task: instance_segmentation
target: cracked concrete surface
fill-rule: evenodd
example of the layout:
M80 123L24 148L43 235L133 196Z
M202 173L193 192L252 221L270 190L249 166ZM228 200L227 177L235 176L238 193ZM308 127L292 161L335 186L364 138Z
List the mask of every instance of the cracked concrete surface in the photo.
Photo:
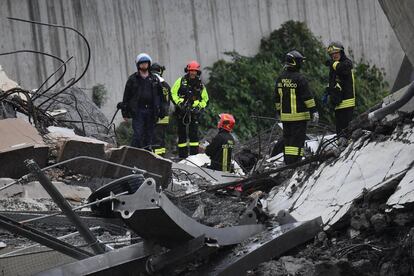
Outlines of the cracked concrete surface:
M344 150L339 158L332 163L324 163L303 183L298 172L295 173L285 186L276 188L270 192L267 202L267 207L270 213L276 214L283 209L288 209L294 217L300 221L309 220L321 215L327 229L334 224L347 213L354 200L363 195L364 191L370 192L378 189L390 182L405 174L394 194L388 199L388 205L397 207L409 202L414 202L414 188L412 184L414 177L414 170L412 166L414 155L414 134L411 126L405 125L395 130L393 134L384 141L371 141L365 136L352 143ZM400 140L403 136L405 141Z

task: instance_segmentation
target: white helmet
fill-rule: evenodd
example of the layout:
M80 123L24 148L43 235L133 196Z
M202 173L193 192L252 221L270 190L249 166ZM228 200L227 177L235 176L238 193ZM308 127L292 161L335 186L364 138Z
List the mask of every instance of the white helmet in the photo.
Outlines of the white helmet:
M151 65L152 61L151 57L147 54L145 53L141 53L138 55L137 56L135 60L136 65L140 64L138 63L149 62L149 65Z

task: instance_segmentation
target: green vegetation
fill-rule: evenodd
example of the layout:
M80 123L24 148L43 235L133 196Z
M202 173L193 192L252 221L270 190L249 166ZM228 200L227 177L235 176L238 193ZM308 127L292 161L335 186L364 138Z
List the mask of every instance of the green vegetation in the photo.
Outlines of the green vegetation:
M120 145L130 145L133 133L132 124L131 125L131 120L130 120L127 122L124 121L120 123L116 129L116 138L119 146Z
M98 84L92 87L92 100L100 109L105 102L106 102L107 98L107 91L104 85L102 84Z
M299 50L307 58L302 70L308 80L316 101L322 121L328 123L333 123L333 111L322 105L321 99L328 81L328 69L324 64L327 58L325 47L319 39L314 36L303 22L288 21L282 25L280 29L276 30L267 38L262 39L258 55L251 57L242 56L235 52L225 53L232 58L230 62L219 60L210 67L210 78L207 86L210 97L210 101L203 125L204 130L216 125L217 115L221 112L229 112L235 115L237 121L235 131L241 138L249 138L257 132L256 123L251 116L256 115L274 117L275 113L274 102L275 102L274 85L275 80L283 68L283 60L286 53L293 49ZM354 64L356 81L357 105L356 112L361 113L382 99L387 93L388 84L384 80L384 73L378 68L360 61ZM261 128L271 126L271 121L262 121Z

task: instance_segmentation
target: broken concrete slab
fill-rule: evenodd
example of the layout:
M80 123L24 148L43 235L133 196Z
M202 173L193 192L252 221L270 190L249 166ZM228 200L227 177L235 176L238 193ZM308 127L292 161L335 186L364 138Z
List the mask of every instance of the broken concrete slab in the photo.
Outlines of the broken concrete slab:
M68 140L64 141L59 151L57 161L60 162L73 158L80 156L85 156L92 157L100 159L106 159L105 150L105 143L98 140L93 141L90 139L85 140L77 137L73 137ZM86 175L91 176L100 176L104 167L104 164L100 162L91 160L75 160L77 161L70 162L64 165L66 167L73 171L72 172Z
M237 252L233 252L224 257L221 257L211 263L205 268L193 275L246 275L247 271L254 269L261 263L279 257L289 250L312 239L321 229L322 219L319 217L312 220L304 222L296 222L280 226L273 229L264 235L269 235L261 240L256 236L252 237L253 242L236 247Z
M0 66L0 89L4 91L10 90L10 89L18 87L18 83L17 83L9 78L3 69L1 65Z
M219 171L212 170L208 168L200 167L211 162L209 158L206 154L196 154L198 155L189 156L187 159L183 160L178 163L173 163L172 168L176 170L181 170L185 171L189 174L197 174L213 184L231 182L242 178L241 176L236 174Z
M53 180L53 184L63 196L65 199L77 202L82 202L80 201L85 200L91 195L91 189L88 187L84 187L78 186L68 185L62 182L54 181ZM28 183L23 186L23 192L22 197L35 200L40 199L50 199L50 196L38 181L34 181Z
M41 168L45 167L47 163L48 157L49 148L47 146L39 147L30 146L27 146L0 152L0 177L4 177L19 178L29 172L26 167L24 163L25 159L33 159Z
M392 207L396 209L401 208L402 208L404 204L410 203L414 203L414 184L413 186L414 178L414 167L412 167L400 182L396 190L392 196L388 199L387 204L387 205Z
M411 125L406 125L401 128L396 129L392 135L383 141L370 141L369 136L363 136L357 141L349 145L334 162L322 164L315 172L303 181L297 171L286 186L275 189L270 193L268 201L268 210L276 215L279 210L288 209L292 211L292 215L299 220L307 220L321 214L327 229L347 213L354 200L364 194L375 190L406 173L413 161L414 155L414 134Z
M15 118L7 118L9 119L0 120L0 131L1 135L0 148L0 152L8 151L12 149L27 146L46 146L42 138L38 132L33 126L21 119Z
M171 180L172 173L171 169L172 165L171 161L158 156L151 152L145 150L127 146L121 146L123 147L110 149L109 154L109 161L115 163L137 168L153 173L158 174L162 176L161 178L157 177L152 177L156 180L157 184L162 186L160 187L166 188ZM131 170L126 169L110 165L106 165L104 171L103 176L111 178L117 178L131 174Z
M38 163L40 167L44 167L46 164L48 156L48 148L44 143L42 138L33 126L21 119L15 118L7 118L9 119L0 120L0 131L1 135L0 148L0 177L5 177L18 178L27 173L28 172L23 162L26 159L33 159Z

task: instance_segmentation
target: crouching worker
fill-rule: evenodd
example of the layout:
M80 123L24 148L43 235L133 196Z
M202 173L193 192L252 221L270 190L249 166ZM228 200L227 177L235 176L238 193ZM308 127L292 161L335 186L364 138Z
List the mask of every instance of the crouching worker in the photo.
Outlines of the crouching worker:
M219 115L220 119L218 125L219 132L213 139L211 143L207 147L205 153L210 157L211 161L210 169L217 170L225 172L230 172L231 170L232 151L234 146L234 139L231 133L235 125L235 120L232 114L223 113Z

